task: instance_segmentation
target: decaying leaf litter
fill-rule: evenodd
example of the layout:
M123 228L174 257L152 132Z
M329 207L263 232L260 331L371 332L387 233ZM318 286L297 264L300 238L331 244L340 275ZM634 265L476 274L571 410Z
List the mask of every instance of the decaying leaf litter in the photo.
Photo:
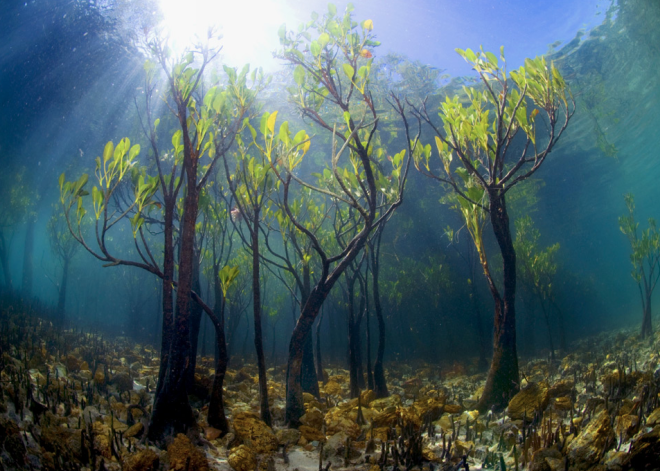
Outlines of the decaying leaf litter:
M159 356L153 346L135 344L124 337L108 340L95 333L57 330L41 319L9 313L4 316L2 332L2 463L4 469L195 469L276 470L487 469L573 470L590 469L642 469L660 450L660 383L658 333L651 342L639 340L637 332L624 331L608 332L577 342L573 352L553 362L543 357L523 363L521 389L504 412L478 413L474 408L484 383L485 374L475 374L470 364L441 369L432 365L387 364L387 375L391 396L377 400L372 390L362 391L360 398L348 399L348 372L340 367L328 367L326 380L320 383L320 399L305 393L305 412L298 430L284 427L284 368L271 368L269 386L274 425L271 429L253 412L258 409L256 365L238 360L227 370L226 405L232 431L222 438L218 430L208 426L205 416L213 375L213 357L204 357L198 365L191 394L197 425L187 436L180 434L167 444L148 443L145 436L157 377Z

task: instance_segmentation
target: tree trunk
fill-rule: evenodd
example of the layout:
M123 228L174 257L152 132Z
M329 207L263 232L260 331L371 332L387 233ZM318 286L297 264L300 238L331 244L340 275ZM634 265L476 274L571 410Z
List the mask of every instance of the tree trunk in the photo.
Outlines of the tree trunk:
M190 361L190 366L187 380L189 391L191 390L194 384L194 376L196 368L197 355L201 323L203 311L202 307L191 299L190 302L191 322L190 329L191 356ZM199 259L200 255L199 251L195 249L193 268L193 280L192 285L195 292L201 294L200 271Z
M163 384L168 364L174 329L174 311L173 296L174 262L173 225L174 206L175 202L171 197L165 197L164 230L164 243L162 293L162 329L159 374L156 392L157 397Z
M353 276L348 279L348 349L349 371L349 382L350 398L357 398L360 394L358 361L359 329L356 333L356 322L354 299L355 283L357 280L357 276Z
M326 284L320 284L315 287L304 306L292 333L288 351L287 370L286 406L285 419L286 423L291 427L297 427L300 423L300 418L304 413L304 406L303 402L301 380L303 349L306 336L310 332L315 319L322 305L328 294L331 287Z
M215 302L214 311L219 321L217 324L214 322L216 337L216 367L210 402L208 412L207 420L210 426L214 427L221 431L221 436L224 436L229 430L229 428L224 409L223 392L223 385L228 363L228 355L224 329L224 314L226 305L226 301L223 295L218 274L217 268L214 275L215 281L214 280Z
M371 357L371 340L370 317L368 310L366 313L366 338L367 342L366 351L366 359L367 381L367 388L371 390L375 389Z
M374 366L374 391L377 398L383 398L389 396L389 393L384 373L383 361L385 346L385 326L380 299L379 288L379 262L373 248L370 252L372 259L372 285L374 308L377 318L379 335L378 336L378 346L376 358ZM378 254L380 249L380 233L377 240L377 248Z
M383 361L384 357L386 333L385 330L385 324L383 316L378 292L377 281L378 280L374 279L374 306L378 323L378 329L379 333L378 338L378 346L376 359L374 365L374 390L377 398L389 397L389 393L384 373Z
M552 301L553 306L557 312L558 322L559 320L560 344L560 349L563 355L567 353L566 331L564 319L563 312L556 303Z
M149 433L149 438L153 440L161 440L166 436L185 432L196 422L188 399L186 382L189 372L191 355L190 330L190 294L192 289L195 234L195 227L198 210L198 191L196 186L197 164L196 156L191 155L193 147L188 135L187 124L182 122L185 155L184 162L187 181L180 235L179 273L176 300L176 315L174 321L174 328L167 368L162 386L155 397ZM180 121L186 115L186 111L181 104L179 108Z
M255 341L259 378L260 402L261 419L271 427L272 423L268 400L268 390L265 361L264 355L261 313L260 269L259 248L259 211L255 211L253 217L251 234L253 279L253 304Z
M29 215L27 223L24 250L23 266L22 285L22 292L24 297L28 298L32 295L33 273L33 256L34 234L34 228L35 222L34 217L30 216Z
M64 325L65 317L66 296L68 280L69 264L69 259L65 258L63 261L62 274L58 292L58 302L56 310L56 323L61 329Z
M301 383L303 391L311 394L320 399L320 391L318 385L318 380L314 360L313 337L311 328L305 339L303 350L303 357ZM309 296L310 288L310 272L309 267L306 263L303 268L303 285L301 288L301 304L303 305Z
M323 320L324 314L322 310L317 323L316 330L315 360L316 371L317 379L317 384L319 380L320 381L325 382L325 376L323 370L323 366L321 350L321 338L320 334L321 330L321 324Z
M364 247L371 228L373 214L366 221L362 231L355 237L352 247L330 273L328 263L322 266L322 274L317 284L311 291L303 307L291 337L288 351L286 385L286 400L285 421L291 427L297 427L300 423L300 417L304 414L303 393L301 385L302 359L304 342L311 329L320 309L331 290L339 278ZM285 187L285 202L287 197L288 187ZM365 168L370 169L366 161Z
M203 318L202 321L203 325L201 331L201 343L200 356L202 357L206 357L207 355L207 338L208 324L208 320Z
M4 235L4 234L0 229L0 262L2 266L4 278L4 285L6 292L11 293L13 289L12 281L9 266L8 254L8 250Z
M355 325L355 335L354 339L355 343L355 353L356 355L355 362L357 369L357 373L358 386L360 390L364 390L366 386L363 357L361 323L366 313L366 308L367 290L365 285L360 277L361 294L360 299L359 314L357 317Z
M519 389L519 374L516 344L515 303L516 279L516 256L512 241L504 196L494 190L489 196L490 204L489 212L491 224L501 252L503 263L503 296L500 296L492 280L488 280L495 302L493 356L483 393L477 407L481 412L493 407L500 410L507 406L510 399Z
M549 313L548 313L544 302L539 293L539 300L542 310L544 317L545 322L548 336L549 347L551 352L551 360L554 361L555 359L554 343L552 334L552 330L550 320Z
M318 385L317 373L315 367L314 358L313 337L311 329L306 337L304 343L302 371L301 383L303 391L311 394L320 399L320 391Z
M646 290L645 295L645 299L643 303L643 317L641 329L641 338L645 339L653 335L652 324L652 315L651 294L650 290Z

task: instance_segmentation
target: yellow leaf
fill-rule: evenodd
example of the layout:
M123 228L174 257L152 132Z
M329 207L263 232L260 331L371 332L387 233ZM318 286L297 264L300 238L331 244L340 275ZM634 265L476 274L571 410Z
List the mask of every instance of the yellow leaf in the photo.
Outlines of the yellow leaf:
M441 157L442 157L442 151L443 147L441 139L437 136L435 136L435 140L438 151Z
M305 155L309 149L311 145L311 141L308 136L305 137L306 141L302 144L302 155Z
M373 29L373 21L370 19L366 20L365 20L363 24L363 28L368 31L374 30Z
M279 112L275 111L273 113L269 115L267 122L267 126L268 130L272 133L274 133L275 125L277 114Z

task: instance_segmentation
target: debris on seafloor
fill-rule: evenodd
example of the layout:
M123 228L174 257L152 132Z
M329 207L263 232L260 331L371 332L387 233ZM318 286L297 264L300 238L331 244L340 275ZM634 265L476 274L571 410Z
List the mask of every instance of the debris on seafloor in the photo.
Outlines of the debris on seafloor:
M434 366L395 364L388 369L389 397L377 399L372 390L363 391L359 398L348 398L348 372L340 368L328 368L328 381L320 385L321 397L304 394L305 412L298 430L283 427L285 402L284 367L269 369L269 391L275 426L271 429L259 417L257 366L245 364L238 370L228 370L225 397L232 431L225 436L205 422L206 403L213 376L212 358L199 359L192 402L197 408L197 426L186 435L178 434L161 448L148 443L145 436L158 372L159 353L151 346L134 344L124 337L110 341L97 334L57 330L38 318L4 313L0 330L1 359L0 432L0 470L101 470L264 470L469 470L482 469L550 471L561 470L635 470L660 468L660 355L656 347L660 335L643 342L631 332L603 333L576 343L572 352L556 362L545 359L530 360L521 367L522 387L503 412L480 413L475 410L486 376L471 372L460 364L443 372Z

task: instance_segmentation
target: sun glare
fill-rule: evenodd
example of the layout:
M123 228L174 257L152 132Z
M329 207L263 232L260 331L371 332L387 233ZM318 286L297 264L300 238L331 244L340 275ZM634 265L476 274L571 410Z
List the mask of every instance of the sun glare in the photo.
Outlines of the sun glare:
M193 43L195 36L202 38L206 36L209 27L215 26L222 37L221 42L224 61L227 65L239 67L249 62L252 67L277 68L277 63L272 56L272 52L278 48L277 30L286 20L288 8L284 1L262 0L245 0L241 1L215 0L160 0L160 7L163 17L162 27L169 36L171 45L175 51L180 52Z

